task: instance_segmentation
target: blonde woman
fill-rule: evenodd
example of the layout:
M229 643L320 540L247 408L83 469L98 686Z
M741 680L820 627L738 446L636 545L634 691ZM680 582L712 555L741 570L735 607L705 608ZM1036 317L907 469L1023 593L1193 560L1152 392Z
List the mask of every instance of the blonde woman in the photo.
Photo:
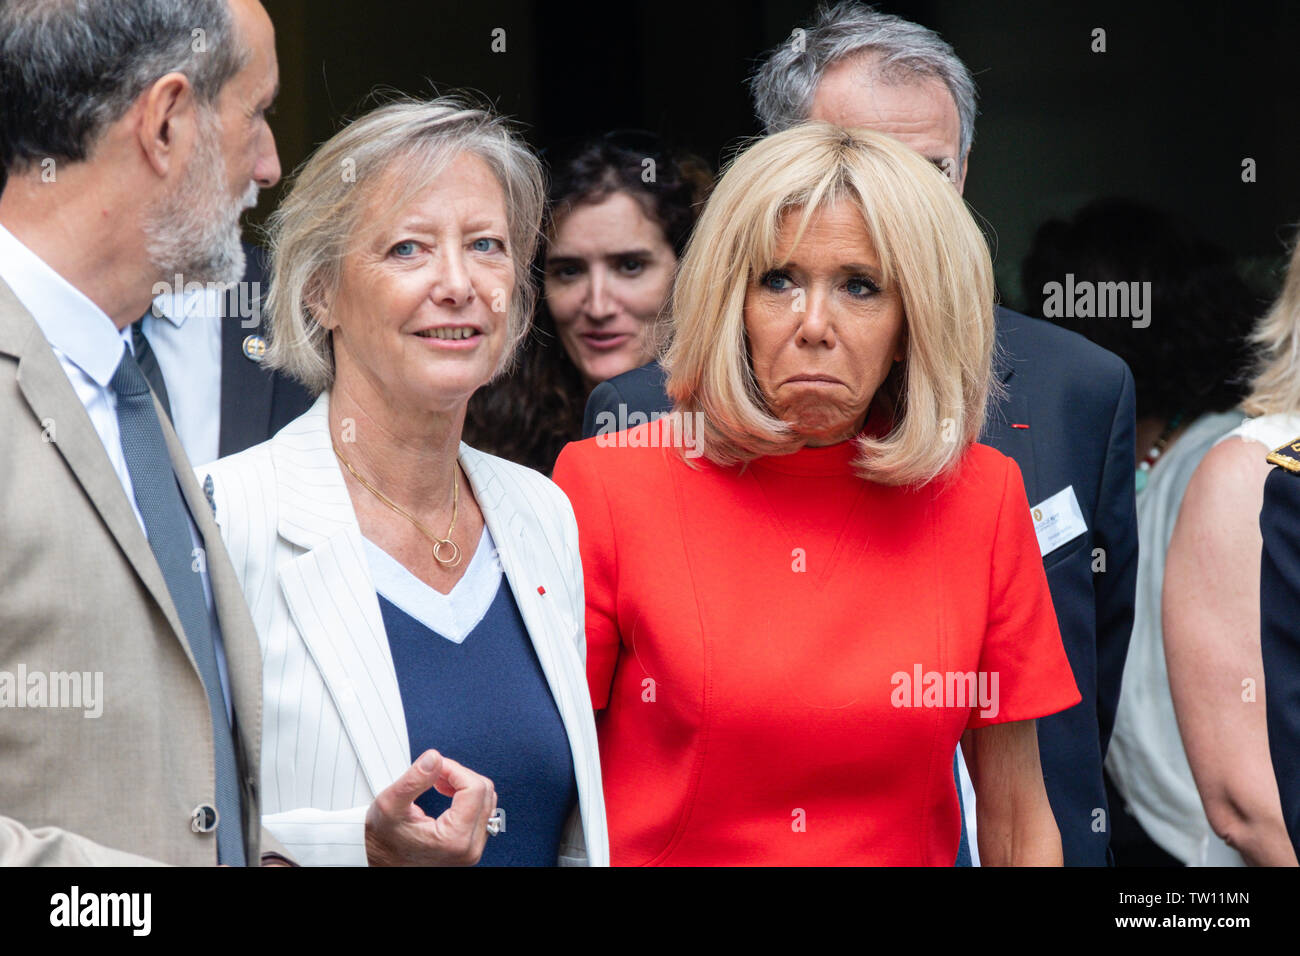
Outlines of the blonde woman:
M1174 707L1188 761L1212 831L1206 834L1199 862L1210 864L1296 865L1297 859L1284 826L1279 793L1269 754L1260 635L1260 573L1262 544L1259 523L1265 481L1272 467L1266 459L1270 451L1300 434L1300 248L1294 250L1281 296L1260 322L1252 338L1261 355L1258 369L1242 409L1251 417L1221 439L1203 458L1187 487L1167 555L1162 606L1165 652Z
M992 268L983 237L941 171L886 135L813 122L760 141L734 161L714 192L689 243L674 292L675 340L666 358L674 414L653 424L567 446L554 471L577 511L586 581L589 685L596 705L614 864L954 864L960 834L952 759L959 738L975 779L983 864L1061 864L1061 843L1041 776L1034 720L1080 701L1061 642L1018 468L1004 455L976 443L989 393L994 331Z
M527 329L535 295L529 277L544 199L539 163L500 118L450 99L388 104L361 117L322 145L303 167L274 219L269 362L299 378L318 398L310 410L262 445L198 470L252 612L264 653L262 821L302 862L312 864L603 864L607 858L604 813L593 720L585 688L581 574L574 517L564 494L540 474L471 449L459 440L469 396L502 370Z

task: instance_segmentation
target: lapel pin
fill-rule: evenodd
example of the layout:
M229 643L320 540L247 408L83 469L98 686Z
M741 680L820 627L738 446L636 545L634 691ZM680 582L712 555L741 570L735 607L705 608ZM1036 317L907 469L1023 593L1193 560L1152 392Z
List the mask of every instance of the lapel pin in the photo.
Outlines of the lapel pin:
M264 338L259 335L254 334L246 337L243 341L242 346L242 350L246 357L252 361L257 362L261 361L266 351L267 344Z
M1026 424L1020 424L1012 423L1011 426L1012 428L1021 429L1028 429L1030 425Z
M539 595L545 595L545 590L544 586L539 586L537 590L538 590Z

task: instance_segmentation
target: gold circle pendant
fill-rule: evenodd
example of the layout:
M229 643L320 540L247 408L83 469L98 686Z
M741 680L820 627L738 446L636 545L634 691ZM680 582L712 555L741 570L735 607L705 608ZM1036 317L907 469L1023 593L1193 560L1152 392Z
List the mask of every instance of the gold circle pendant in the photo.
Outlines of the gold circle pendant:
M450 539L440 539L435 543L432 554L435 560L441 565L448 568L453 568L458 566L461 560L461 551L458 545ZM444 558L441 553L448 546L451 550L451 556Z

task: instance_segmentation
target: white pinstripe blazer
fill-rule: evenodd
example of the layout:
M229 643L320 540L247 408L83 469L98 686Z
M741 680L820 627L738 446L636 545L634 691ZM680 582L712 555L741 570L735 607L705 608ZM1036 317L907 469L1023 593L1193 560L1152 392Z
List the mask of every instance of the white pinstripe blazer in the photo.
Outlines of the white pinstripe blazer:
M209 491L217 522L253 616L263 655L262 823L300 862L310 865L365 865L364 817L371 800L411 765L403 707L387 637L355 514L329 437L327 391L308 411L264 443L194 471ZM608 842L595 726L585 675L585 610L576 523L567 497L541 474L460 444L459 458L498 549L501 563L565 727L571 749L579 801L562 841L559 865L608 865Z

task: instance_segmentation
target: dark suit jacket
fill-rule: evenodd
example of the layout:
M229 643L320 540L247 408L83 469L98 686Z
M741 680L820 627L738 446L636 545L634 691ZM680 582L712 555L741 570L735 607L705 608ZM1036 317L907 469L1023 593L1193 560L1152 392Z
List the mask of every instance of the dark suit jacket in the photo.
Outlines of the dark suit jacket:
M258 247L244 243L247 260L244 278L247 288L243 291L235 290L228 294L226 314L222 321L221 346L221 392L219 457L229 456L268 439L287 423L304 413L312 405L312 397L301 384L282 374L265 368L245 355L243 343L249 335L267 336L265 317L261 316L261 306L269 286L265 253ZM244 319L240 311L253 311L254 318Z
M266 440L310 407L312 398L303 386L286 376L266 368L260 362L256 345L263 345L268 333L262 305L269 288L265 255L260 248L245 243L246 265L242 281L225 295L220 338L221 374L218 445L218 457L226 457ZM170 417L169 395L183 383L165 381L156 357L143 338L136 338L136 353L142 370ZM167 388L160 392L159 382Z
M1109 814L1101 768L1114 722L1133 619L1138 546L1135 501L1135 391L1131 373L1121 359L1080 336L1045 322L1001 308L997 309L998 376L1007 390L1006 399L991 409L981 440L1017 461L1029 501L1033 506L1071 485L1089 529L1043 558L1064 644L1083 702L1038 722L1045 785L1060 830L1066 865L1104 865L1108 862ZM598 384L588 400L583 437L622 426L633 412L651 414L669 410L662 369L655 363Z
M1277 467L1266 480L1260 526L1263 542L1261 569L1261 642L1269 748L1278 785L1285 824L1295 849L1300 856L1300 614L1300 484L1300 475Z

